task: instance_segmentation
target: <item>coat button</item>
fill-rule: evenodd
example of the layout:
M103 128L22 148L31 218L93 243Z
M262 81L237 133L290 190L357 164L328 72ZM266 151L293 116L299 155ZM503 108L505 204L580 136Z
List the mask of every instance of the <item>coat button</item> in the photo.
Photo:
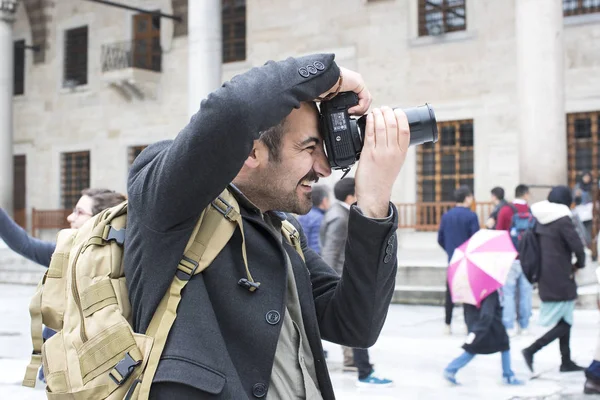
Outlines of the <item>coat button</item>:
M319 61L317 61L313 63L313 65L317 70L322 71L325 69L325 65L321 62Z
M393 245L388 245L385 250L386 254L391 255L393 252Z
M310 74L315 75L317 74L318 70L312 65L308 65L306 68Z
M280 320L280 315L278 311L272 310L266 314L266 320L269 324L274 325L276 325Z
M395 239L395 234L394 234L389 238L387 243L391 245L391 243L392 245Z
M391 254L386 254L386 256L384 258L384 262L385 264L389 263L392 257Z
M304 67L302 67L298 69L299 74L303 77L306 78L308 78L310 75L309 71Z
M252 392L255 397L260 398L264 397L266 395L267 391L267 386L263 383L256 383L253 387Z

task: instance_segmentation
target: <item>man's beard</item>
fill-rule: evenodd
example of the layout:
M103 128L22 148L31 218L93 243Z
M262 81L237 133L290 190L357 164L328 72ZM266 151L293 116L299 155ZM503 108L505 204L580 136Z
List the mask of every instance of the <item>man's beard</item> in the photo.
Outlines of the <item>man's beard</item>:
M309 212L312 206L312 192L298 194L298 187L302 181L309 180L314 182L318 181L318 175L312 170L302 178L292 190L286 190L286 176L282 176L280 168L269 167L261 176L257 176L254 182L250 184L237 185L238 187L247 198L263 211L280 211L303 215Z

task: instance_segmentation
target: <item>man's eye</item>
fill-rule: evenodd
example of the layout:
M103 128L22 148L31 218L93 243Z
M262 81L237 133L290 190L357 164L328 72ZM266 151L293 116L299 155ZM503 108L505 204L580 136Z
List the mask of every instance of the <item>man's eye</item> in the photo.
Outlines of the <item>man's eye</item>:
M305 149L308 150L311 152L315 150L316 148L316 146L310 146Z

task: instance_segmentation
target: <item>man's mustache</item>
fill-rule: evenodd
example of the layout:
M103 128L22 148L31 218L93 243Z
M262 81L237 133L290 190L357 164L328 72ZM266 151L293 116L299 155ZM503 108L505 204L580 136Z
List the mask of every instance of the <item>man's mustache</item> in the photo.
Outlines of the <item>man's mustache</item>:
M313 170L312 170L304 176L300 181L299 183L303 183L302 182L307 180L310 181L314 181L314 183L317 183L319 179L319 177L315 171Z

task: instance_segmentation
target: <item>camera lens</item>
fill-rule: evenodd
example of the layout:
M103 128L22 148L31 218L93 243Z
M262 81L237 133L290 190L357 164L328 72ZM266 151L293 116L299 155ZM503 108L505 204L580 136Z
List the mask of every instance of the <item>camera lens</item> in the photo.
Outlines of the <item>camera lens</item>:
M417 145L430 142L434 143L438 141L438 133L436 120L434 111L429 104L424 104L426 105L405 109L403 109L408 119L410 131L410 146ZM360 127L361 137L364 141L364 134L366 122L366 114L358 119L358 126Z

